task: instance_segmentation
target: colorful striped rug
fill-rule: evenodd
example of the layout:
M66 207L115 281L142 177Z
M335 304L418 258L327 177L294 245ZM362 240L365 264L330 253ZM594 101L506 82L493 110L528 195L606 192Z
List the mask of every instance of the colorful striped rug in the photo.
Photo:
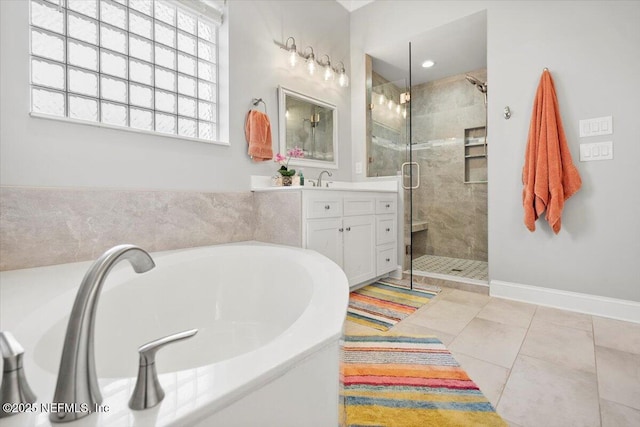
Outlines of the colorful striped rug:
M386 427L423 427L427 426L450 427L486 426L507 427L505 423L476 385L459 365L440 340L434 337L376 335L346 335L342 346L341 381L341 427L371 426Z
M347 319L354 322L380 330L385 331L413 313L437 294L437 292L417 289L412 290L386 282L379 281L350 293L349 304L347 311Z

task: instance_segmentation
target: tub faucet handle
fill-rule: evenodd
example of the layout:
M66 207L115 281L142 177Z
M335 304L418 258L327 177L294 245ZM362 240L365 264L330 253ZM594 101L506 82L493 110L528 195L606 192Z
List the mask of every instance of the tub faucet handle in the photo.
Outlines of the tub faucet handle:
M158 378L155 361L156 352L161 348L169 344L189 338L195 335L199 329L193 329L163 337L145 344L139 347L139 369L134 391L129 401L129 408L136 410L140 410L150 408L158 404L164 397L164 391L159 383Z
M9 331L0 332L0 349L3 359L3 369L2 382L0 388L0 402L3 408L0 412L0 418L4 418L12 415L18 412L13 412L5 411L4 404L27 403L34 403L37 398L29 386L24 373L23 362L24 349Z

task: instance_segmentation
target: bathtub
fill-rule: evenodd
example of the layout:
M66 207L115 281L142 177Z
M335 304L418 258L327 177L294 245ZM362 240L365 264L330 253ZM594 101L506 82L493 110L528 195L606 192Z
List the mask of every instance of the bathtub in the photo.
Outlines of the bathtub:
M126 261L117 265L107 278L98 303L95 337L96 365L103 401L100 411L70 424L74 426L143 426L172 425L264 427L275 426L334 426L338 424L339 343L348 300L348 284L345 275L333 262L313 251L248 242L151 254L157 267L146 273L136 275ZM24 367L27 380L39 399L30 411L2 419L2 426L50 426L46 409L52 401L67 321L77 289L91 262L0 272L0 329L11 331L25 349ZM128 401L134 388L138 362L137 347L154 339L192 328L199 328L197 336L161 349L156 356L159 380L167 395L157 407L141 411L129 410Z

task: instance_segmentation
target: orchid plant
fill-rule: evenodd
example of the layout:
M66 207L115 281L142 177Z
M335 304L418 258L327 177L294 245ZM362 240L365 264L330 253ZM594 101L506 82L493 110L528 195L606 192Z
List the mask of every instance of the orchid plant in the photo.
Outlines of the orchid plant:
M291 158L304 158L304 151L297 146L293 148L288 150L286 156L279 153L276 154L274 161L282 165L278 171L282 176L291 176L295 175L296 170L288 168L289 162Z

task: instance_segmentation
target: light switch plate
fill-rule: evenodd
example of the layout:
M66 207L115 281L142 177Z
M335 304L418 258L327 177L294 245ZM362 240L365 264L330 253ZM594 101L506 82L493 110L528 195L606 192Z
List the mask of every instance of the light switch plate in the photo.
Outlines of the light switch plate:
M580 137L586 137L602 135L606 135L613 134L612 116L607 116L598 118L579 120L579 131Z
M361 174L363 171L363 166L362 162L356 162L355 165L355 173L357 174Z
M585 161L613 160L613 141L606 141L604 142L588 143L584 143L580 144L580 161L587 162Z

